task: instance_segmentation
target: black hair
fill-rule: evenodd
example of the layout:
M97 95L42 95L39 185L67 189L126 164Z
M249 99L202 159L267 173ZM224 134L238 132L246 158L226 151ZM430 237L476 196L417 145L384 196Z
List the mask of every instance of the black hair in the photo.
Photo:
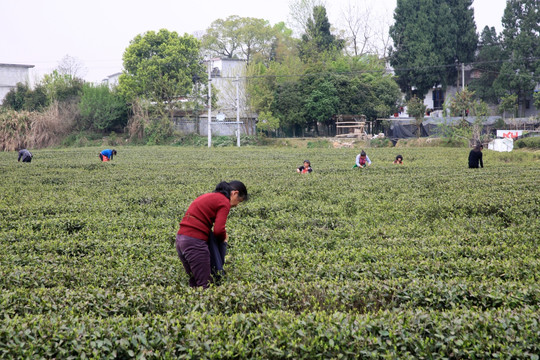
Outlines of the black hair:
M249 200L248 199L248 195L247 190L244 184L240 181L234 180L235 181L227 182L223 181L218 184L213 192L224 194L229 200L231 191L238 191L238 196L245 201Z
M366 154L364 150L362 150L360 156L366 156Z
M304 163L309 163L307 164L311 165L309 160L305 159L307 160L304 160Z
M400 159L403 160L403 156L401 155L397 155L396 158L396 160Z
M114 148L112 151L112 154L116 155L117 153L117 152Z

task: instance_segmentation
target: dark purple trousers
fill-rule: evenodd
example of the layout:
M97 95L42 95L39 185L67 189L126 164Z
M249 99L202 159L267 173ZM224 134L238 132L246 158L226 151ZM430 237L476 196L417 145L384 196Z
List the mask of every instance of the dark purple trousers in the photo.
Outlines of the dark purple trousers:
M206 289L209 285L211 281L211 268L210 253L208 245L206 241L183 235L176 234L176 248L185 270L188 275L190 275L189 284L192 287L197 287L201 286Z

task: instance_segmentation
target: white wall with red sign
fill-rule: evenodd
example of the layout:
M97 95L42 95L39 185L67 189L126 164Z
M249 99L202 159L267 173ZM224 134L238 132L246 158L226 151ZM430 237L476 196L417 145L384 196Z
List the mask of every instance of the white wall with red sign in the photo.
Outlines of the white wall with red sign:
M523 135L523 130L497 130L497 134L496 134L498 138L510 138L514 139L522 135Z

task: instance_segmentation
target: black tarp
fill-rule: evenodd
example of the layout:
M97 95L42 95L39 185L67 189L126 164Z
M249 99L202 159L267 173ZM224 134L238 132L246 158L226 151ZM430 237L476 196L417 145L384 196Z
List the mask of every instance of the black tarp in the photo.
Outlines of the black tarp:
M418 131L418 126L412 121L394 121L391 125L388 133L388 137L393 138L399 139L404 138L413 138L417 137ZM420 136L428 136L428 134L425 130L423 124L420 127Z
M390 125L386 135L393 140L408 138L413 138L417 137L418 129L414 118L393 118L389 119L378 119L380 120L389 121ZM451 126L456 126L462 121L462 117L425 117L422 123L420 136L436 136L440 135L441 125L444 124ZM483 120L483 133L487 133L485 132L496 123L500 116L489 116ZM536 123L528 118L524 118L522 119L512 119L511 125L518 124L525 124L528 126L532 126ZM471 125L475 122L475 117L466 117L463 119Z

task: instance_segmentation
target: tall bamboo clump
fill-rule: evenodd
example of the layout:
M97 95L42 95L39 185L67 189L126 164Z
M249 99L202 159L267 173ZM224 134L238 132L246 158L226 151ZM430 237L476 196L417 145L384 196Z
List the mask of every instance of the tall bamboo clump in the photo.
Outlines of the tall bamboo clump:
M18 112L13 110L0 111L0 145L2 151L13 151L18 149L27 147L27 136L30 131L31 123L31 112L23 111Z
M77 103L64 103L60 104L55 102L44 111L40 112L16 111L9 109L0 112L0 151L14 151L23 148L30 148L35 149L58 145L65 136L72 130L78 115Z
M64 137L68 135L72 130L78 115L78 108L76 103L64 102L60 104L56 101L44 111L37 113L32 113L31 131L28 135L28 142L30 147L35 148L41 148L58 145Z

